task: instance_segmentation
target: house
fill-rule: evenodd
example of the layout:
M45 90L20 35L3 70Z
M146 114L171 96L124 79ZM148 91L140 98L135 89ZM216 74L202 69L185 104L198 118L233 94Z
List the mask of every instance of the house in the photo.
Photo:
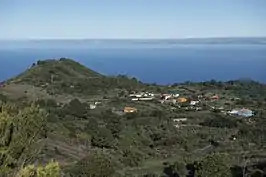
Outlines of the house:
M95 109L96 107L96 105L94 104L90 104L90 109Z
M191 105L193 106L199 103L199 101L191 101L190 104Z
M135 97L139 98L143 96L143 94L141 93L137 94L130 94L129 97Z
M171 98L173 96L170 94L162 94L161 98L164 100L167 100Z
M138 101L140 99L138 98L133 98L130 100L134 101Z
M212 100L219 100L219 96L218 95L214 95L210 97Z
M160 100L161 103L164 104L162 103L169 104L176 104L176 100L174 99L169 99L167 100Z
M187 99L183 97L179 97L181 98L177 98L177 102L179 103L183 103L187 102Z
M97 102L97 101L93 104L97 105L101 104L101 102Z
M176 118L172 120L175 122L182 122L187 121L187 118Z
M234 109L228 112L229 114L241 116L246 117L250 117L254 115L253 111L248 109L243 108L241 109Z
M195 110L198 111L202 110L202 107L196 107Z
M180 96L180 94L173 94L173 98L174 97L176 98Z
M153 100L153 97L141 97L143 98L139 98L139 100L144 101L148 101Z
M125 113L130 113L137 112L137 109L133 107L125 107L124 110Z

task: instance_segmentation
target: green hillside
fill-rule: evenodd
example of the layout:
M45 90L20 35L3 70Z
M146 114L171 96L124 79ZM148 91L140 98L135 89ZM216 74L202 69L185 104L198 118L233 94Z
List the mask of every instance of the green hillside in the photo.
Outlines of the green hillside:
M239 177L244 174L251 177L265 175L266 147L266 108L266 85L252 81L243 80L239 81L218 82L213 80L208 82L175 84L168 86L163 86L144 84L135 79L124 76L106 76L93 71L70 59L39 61L26 71L1 85L0 90L0 176L9 177L42 177L40 171L48 177L57 177L61 176L74 177L78 176L85 177L129 177L173 177L177 176L202 177ZM229 114L232 109L243 109L242 108L250 109L254 115L248 117ZM129 95L134 92L145 100L137 100ZM186 102L178 102L174 95L185 98ZM165 100L162 94L172 94L171 99ZM194 106L191 101L198 101ZM126 112L130 107L133 112Z
M138 81L134 78L129 78L125 76L114 76L114 77L102 75L94 71L89 69L74 60L62 58L58 60L49 60L37 61L36 63L32 64L31 68L27 70L15 78L10 80L9 83L16 84L27 84L32 85L46 89L49 93L54 94L66 93L73 94L87 94L92 95L104 93L111 91L115 89L120 89L124 88L129 89L137 89L143 87L143 84Z

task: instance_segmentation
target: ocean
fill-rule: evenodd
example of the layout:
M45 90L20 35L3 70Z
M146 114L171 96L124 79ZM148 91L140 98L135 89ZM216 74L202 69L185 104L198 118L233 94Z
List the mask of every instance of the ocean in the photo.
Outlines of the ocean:
M47 44L46 46L30 47L6 47L2 44L0 47L0 80L2 81L18 74L30 67L32 63L39 60L66 57L73 59L83 64L89 68L106 75L113 75L124 74L130 76L135 77L144 82L150 83L167 84L178 83L188 81L199 82L213 79L223 81L246 78L255 80L266 84L266 45L253 44L251 45L247 44L243 45L235 44L209 44L203 45L199 44L171 45L166 44L160 45L153 45L113 46L111 44L104 46L98 46L90 47L78 46L74 47L64 46L59 47Z

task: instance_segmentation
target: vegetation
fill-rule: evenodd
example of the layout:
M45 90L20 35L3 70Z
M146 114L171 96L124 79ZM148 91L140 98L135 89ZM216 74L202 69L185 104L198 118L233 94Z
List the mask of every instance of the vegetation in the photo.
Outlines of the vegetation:
M60 168L58 163L56 162L50 162L50 163L43 167L42 166L38 167L33 166L35 165L30 165L20 170L17 175L19 177L60 177Z
M108 77L88 69L76 62L65 58L58 60L37 61L31 68L20 75L6 82L4 87L0 87L0 176L10 176L55 177L64 175L68 177L85 176L93 177L116 176L154 176L173 177L177 176L202 177L230 176L236 177L265 175L266 148L265 143L266 107L266 86L253 81L238 81L218 82L214 80L208 82L176 84L167 87L154 84L143 84L135 79L124 76ZM157 93L178 93L189 100L196 100L201 94L201 101L198 105L193 107L189 103L179 104L166 103L162 105L159 100L143 101L133 102L128 96L132 91L147 91ZM227 110L243 107L251 109L256 113L252 118L246 118L228 115ZM123 109L127 106L137 108L137 112L124 114ZM219 95L219 100L212 100L210 96ZM181 118L187 121L176 122L172 120ZM90 105L96 105L95 109ZM195 109L201 107L200 111Z

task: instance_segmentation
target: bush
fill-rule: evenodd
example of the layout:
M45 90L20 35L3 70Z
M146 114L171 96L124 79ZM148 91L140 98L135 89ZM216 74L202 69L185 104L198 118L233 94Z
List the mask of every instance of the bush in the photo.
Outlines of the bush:
M111 177L115 175L115 165L112 161L110 156L107 154L100 151L91 151L88 156L77 163L73 168L70 173L75 176L94 177Z
M20 170L20 171L17 176L18 177L60 177L60 168L58 163L56 162L50 162L50 163L43 167L34 167L34 165L30 165Z
M104 148L112 148L114 145L114 138L111 131L109 129L105 128L99 128L96 134L92 136L92 145L97 147Z
M224 117L219 116L215 116L214 118L212 117L205 119L204 122L200 123L200 125L205 126L211 127L226 128L234 128L238 127L238 121L231 118L231 119Z
M75 100L71 100L69 104L68 104L66 108L65 108L68 113L76 117L82 118L84 117L86 113L86 109L85 105L81 103L78 99L73 99Z
M138 151L138 150L131 148L129 149L127 149L123 151L123 156L122 160L123 164L125 164L127 166L133 167L138 166L143 158L143 154Z

